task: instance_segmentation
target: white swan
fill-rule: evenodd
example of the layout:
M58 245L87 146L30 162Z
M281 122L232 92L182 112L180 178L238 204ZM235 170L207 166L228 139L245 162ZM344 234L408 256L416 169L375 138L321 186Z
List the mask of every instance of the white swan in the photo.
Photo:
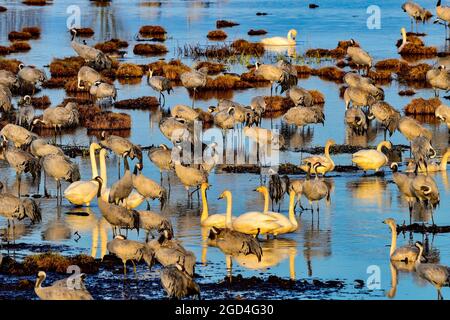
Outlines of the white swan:
M214 227L222 229L226 227L226 214L215 214L209 215L208 206L206 195L206 191L210 185L206 182L201 184L202 207L203 207L202 213L200 218L201 226L206 227ZM227 212L229 211L231 215L231 204L227 201ZM231 216L231 220L235 219Z
M298 228L298 223L296 219L294 210L295 200L295 196L296 194L294 190L289 191L289 217L277 212L273 212L269 211L269 193L267 187L263 186L259 186L256 190L264 195L264 206L263 213L272 217L276 219L276 222L281 226L269 233L276 236L280 234L290 233L296 231Z
M287 37L277 37L265 38L261 40L261 43L265 45L276 46L291 46L296 45L296 40L297 32L295 29L291 29L287 34Z
M96 196L98 188L98 182L94 180L87 181L78 181L74 182L67 187L64 192L64 197L71 203L75 205L80 206L84 205L89 206L91 201ZM90 155L92 175L92 179L98 176L98 172L95 154L96 150L101 149L100 145L96 143L91 143L90 148Z
M110 188L107 188L107 181L106 156L106 149L100 149L100 176L103 181L101 193L101 199L107 203L109 199ZM132 192L120 205L125 207L130 210L135 208L139 206L146 199L134 190Z

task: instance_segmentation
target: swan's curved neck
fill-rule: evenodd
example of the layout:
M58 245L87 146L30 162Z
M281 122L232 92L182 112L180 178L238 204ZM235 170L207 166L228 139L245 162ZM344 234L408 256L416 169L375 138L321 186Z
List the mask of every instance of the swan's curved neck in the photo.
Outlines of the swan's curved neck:
M269 197L268 190L265 188L263 192L264 198L264 205L263 212L268 212L269 210Z
M325 149L324 153L326 158L332 162L332 159L331 159L329 151L331 146L332 146L332 143L327 143L325 147Z
M298 226L298 223L295 216L294 206L295 204L295 191L291 190L289 194L289 220L294 226Z
M396 249L397 235L396 227L395 225L391 225L391 242L390 255L392 255Z
M99 158L100 168L100 175L103 181L102 188L102 190L106 188L107 184L107 178L106 159L106 149L102 149L100 152Z
M407 40L406 30L403 28L401 29L402 37L402 43L403 45L406 44Z
M416 261L415 262L416 267L418 265L420 265L423 252L423 247L420 247L419 249L419 253Z
M208 207L206 195L206 188L201 188L202 203L202 207L201 222L205 221L208 217Z
M36 281L35 287L36 289L40 289L42 284L44 281L46 277L44 276L39 276L37 280Z
M377 151L382 152L382 148L383 146L388 148L389 146L389 145L387 141L383 141L379 143L377 147Z
M291 41L294 41L292 34L292 31L289 31L287 35L287 39Z
M447 167L447 163L450 156L450 150L447 150L445 154L443 156L441 161L440 166L441 171L446 171Z
M96 159L95 155L95 151L96 149L94 145L92 144L91 143L90 150L90 157L92 173L92 179L93 179L98 176L98 171Z
M231 193L227 193L226 198L227 202L226 217L226 226L228 229L232 229L232 197Z

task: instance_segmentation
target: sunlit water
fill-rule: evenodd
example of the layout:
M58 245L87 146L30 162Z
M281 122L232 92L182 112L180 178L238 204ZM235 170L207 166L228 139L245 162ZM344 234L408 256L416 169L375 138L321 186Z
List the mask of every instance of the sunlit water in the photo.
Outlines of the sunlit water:
M368 30L366 24L368 3L364 1L321 1L319 9L311 10L307 8L308 1L278 1L163 1L156 3L117 1L107 7L98 7L86 0L56 1L47 7L26 7L14 1L6 1L9 11L0 14L0 45L8 45L7 33L28 26L40 26L43 32L40 39L29 41L33 49L28 53L8 56L41 67L49 64L54 57L73 56L66 24L68 5L80 5L82 26L95 28L95 36L87 41L90 45L113 37L127 40L130 44L126 61L142 64L155 61L161 57L152 58L133 56L134 36L142 25L161 25L167 28L169 39L164 43L170 51L164 58L177 58L177 48L186 44L207 44L206 32L215 29L215 20L224 19L240 22L239 26L225 29L230 41L241 38L257 41L261 38L246 36L249 28L269 30L268 36L285 35L291 27L299 30L297 52L300 56L308 48L334 48L339 40L354 38L377 60L393 57L397 58L395 43L400 36L400 27L409 27L410 21L397 0L381 2L381 30ZM363 177L362 173L344 174L331 174L330 180L333 186L331 206L321 204L320 219L306 211L298 218L300 226L297 232L273 241L263 241L264 255L262 263L257 265L254 257L236 259L233 264L233 274L264 276L275 275L285 278L308 279L341 279L351 283L356 279L368 280L370 266L379 266L381 273L381 289L369 292L362 298L384 298L391 285L391 271L389 264L390 233L388 227L380 222L389 217L395 218L399 223L409 219L407 205L400 197L389 170L385 177ZM63 245L63 254L85 253L100 257L106 252L106 242L112 239L110 226L102 218L96 205L80 211L89 212L88 216L67 215L74 209L66 202L57 210L55 199L41 199L43 222L36 226L17 226L18 243ZM226 275L225 256L216 248L204 249L199 218L201 207L195 199L192 209L187 207L186 193L175 176L171 175L172 188L169 203L164 211L172 220L177 238L198 257L197 274L205 276L200 282L218 281ZM296 135L300 147L323 145L328 138L332 138L339 144L348 143L343 117L345 108L338 91L340 85L311 77L299 81L299 85L308 89L319 89L325 96L325 126L315 126L308 140ZM210 174L209 208L211 213L225 212L225 202L215 199L226 188L234 193L233 215L263 207L262 195L252 191L261 182L258 174ZM144 146L168 143L157 127L161 112L139 111L124 111L131 115L133 124L129 137L133 142ZM435 289L412 272L400 272L395 299L436 299ZM435 175L441 194L441 203L434 214L436 225L450 225L449 208L449 181L445 173ZM450 265L450 239L448 233L428 237L432 248L437 251L442 264ZM146 84L144 78L139 85L127 85L115 84L119 90L119 100L156 94ZM442 26L429 23L418 28L428 34L424 39L426 44L444 48L444 31ZM384 87L387 102L400 109L412 98L397 95L403 86L395 81ZM433 144L439 151L448 146L448 133L445 125L426 124L434 133ZM75 133L63 134L63 144L87 145L94 137L87 135L86 129L77 129ZM234 92L231 99L247 105L253 96L269 94L269 87ZM166 106L191 102L186 89L177 86L174 93L167 97ZM16 190L15 175L5 162L1 162L1 179L12 193ZM39 95L48 95L55 106L66 96L63 89L42 90ZM159 170L144 156L144 174L159 181ZM77 158L83 179L89 179L91 174L89 158ZM117 178L116 157L112 156L107 160L109 184ZM300 153L285 151L280 156L280 161L299 163ZM23 192L34 194L36 187L27 176L23 181ZM380 130L363 144L375 145L384 138ZM335 157L337 164L350 164L351 155L346 154ZM394 144L407 144L405 138L397 131L391 139ZM434 94L430 89L420 89L415 97L429 98ZM216 104L216 99L196 101L203 108ZM434 12L434 1L420 1L426 7ZM229 71L242 73L244 68L239 65L232 65ZM336 293L321 298L348 298L348 295ZM0 218L0 234L5 232L6 220ZM409 235L399 237L400 244L408 243ZM287 213L288 205L285 199L280 212ZM19 258L31 252L25 251L15 252ZM257 11L268 12L268 16L256 16ZM263 127L270 127L270 119L264 119ZM423 240L422 235L414 234L414 240ZM155 202L151 208L157 211L160 205ZM136 232L129 232L130 238L136 238ZM55 194L55 186L51 181L50 189ZM280 125L279 119L274 119L274 126ZM193 63L190 59L182 59L189 65ZM139 237L142 241L145 236L142 232ZM444 298L449 290L443 289Z

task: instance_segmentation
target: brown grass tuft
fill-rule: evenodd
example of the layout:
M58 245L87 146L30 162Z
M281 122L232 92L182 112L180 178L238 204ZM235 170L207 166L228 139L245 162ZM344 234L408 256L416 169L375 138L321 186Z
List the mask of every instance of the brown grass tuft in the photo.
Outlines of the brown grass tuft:
M31 47L28 42L24 41L15 41L11 44L10 49L13 52L25 52L31 50Z
M85 62L83 58L79 57L67 57L60 59L56 58L51 62L50 67L50 72L53 77L72 77L77 76L79 69L83 66Z
M21 2L24 3L22 4L33 6L44 6L50 3L45 0L25 0Z
M123 113L116 113L108 111L96 113L90 118L86 119L84 126L89 129L94 130L118 130L131 129L131 119L130 115Z
M261 56L263 55L265 51L264 46L260 43L254 43L241 39L237 39L239 40L235 40L231 45L231 49L232 47L237 53L246 55L250 55Z
M378 70L382 70L391 71L396 73L400 71L403 67L407 66L408 64L403 61L401 61L397 59L387 59L379 61L375 64L375 68L378 72Z
M313 100L313 104L317 104L322 105L325 103L325 98L323 94L320 91L316 90L309 90L309 92L312 96Z
M437 48L435 47L429 47L425 46L423 41L418 37L413 35L407 35L407 42L409 42L405 45L400 53L400 55L405 56L414 56L433 57L437 55ZM399 49L402 43L402 39L399 39L396 44L396 45Z
M255 75L255 71L254 67L251 71L244 73L241 74L241 80L252 84L255 87L262 87L267 86L271 83L263 78L263 77Z
M210 78L208 77L205 87L201 88L201 90L224 90L239 89L243 89L252 88L253 86L249 83L241 80L240 77L231 75L222 75L215 78Z
M312 68L306 65L296 65L297 73L297 77L303 79L307 78L312 74L313 70Z
M261 29L257 29L257 30L252 29L248 31L248 35L251 36L255 36L264 35L268 33L266 30Z
M240 24L235 22L224 20L217 20L216 23L216 28L219 29L229 27L233 27L238 25Z
M439 98L426 99L420 98L416 98L418 99L413 99L409 104L404 107L404 110L406 115L413 114L435 114L435 111L438 106L441 105L441 100L440 102Z
M49 252L28 256L24 258L23 266L26 274L34 274L40 271L52 272L61 273L65 274L69 266L74 265L80 266L81 272L86 273L94 273L98 272L99 267L99 263L95 261L93 257L85 255L79 255L71 257L65 257L57 253Z
M34 27L25 27L22 29L22 33L23 32L31 34L32 38L32 39L36 39L40 37L41 31L42 30L38 27L36 26Z
M167 32L163 27L159 26L154 26L149 25L145 26L142 26L139 31L139 33L143 36L147 37L151 37L165 35Z
M143 97L118 101L114 104L115 108L122 109L143 109L145 110L150 109L154 109L159 107L159 103L157 98L152 96L145 96L147 97Z
M17 74L19 70L19 66L22 62L16 59L0 59L0 70L7 70L16 74Z
M165 54L169 51L167 49L164 45L158 44L136 44L133 50L134 54L141 55L160 55Z
M324 48L311 49L307 50L305 54L307 57L314 58L319 58L328 57L336 59L342 59L346 54L346 50L342 49L344 48L339 48L331 49L322 49Z
M398 73L399 80L408 82L411 81L422 81L426 82L426 74L432 67L429 65L425 63L421 63L413 66L405 65Z
M105 42L97 43L94 47L99 50L105 53L113 53L117 51L119 49L128 47L128 42L122 40L116 39L112 39L110 40Z
M117 78L134 78L136 77L141 78L144 74L144 72L142 68L138 65L130 63L122 63L117 70L116 74Z
M317 69L313 69L312 71L312 75L318 76L323 79L339 82L342 82L345 74L345 72L335 67L322 67L324 68Z
M34 107L38 109L44 109L48 108L51 104L50 98L46 95L45 95L41 97L33 97L31 98L31 102Z
M31 33L28 32L12 31L8 34L8 38L10 41L19 40L30 40L32 37Z
M192 70L188 66L184 65L180 60L172 60L168 63L160 60L152 63L148 65L149 69L153 70L153 75L163 76L172 81L180 81L180 76L182 73Z
M10 47L2 46L0 46L0 55L4 56L10 54L11 50Z
M45 88L51 89L58 88L64 88L66 83L69 79L70 78L64 77L50 77L50 79L49 79L42 84L42 87Z
M208 74L211 75L216 75L222 72L226 71L226 67L224 64L220 63L211 62L207 61L200 61L196 66L196 70L198 70L204 67L207 67L208 69Z
M282 111L286 111L292 107L294 107L294 105L292 101L288 98L279 96L275 96L269 97L271 96L268 96L264 97L266 104L266 113L278 112Z
M392 72L387 70L374 71L370 70L368 76L370 78L376 82L379 83L387 83L391 82L392 78Z
M408 90L402 90L397 93L401 96L411 96L416 94L416 92L415 91L411 89L406 89Z
M89 89L86 85L86 87L81 89L79 88L78 87L77 79L75 78L71 80L69 80L67 81L64 86L66 93L76 93L89 92Z
M85 37L89 37L94 35L94 33L95 33L93 29L88 27L89 28L76 28L77 36Z
M211 40L225 40L227 37L227 33L221 30L212 30L214 31L209 31L207 35L207 38Z

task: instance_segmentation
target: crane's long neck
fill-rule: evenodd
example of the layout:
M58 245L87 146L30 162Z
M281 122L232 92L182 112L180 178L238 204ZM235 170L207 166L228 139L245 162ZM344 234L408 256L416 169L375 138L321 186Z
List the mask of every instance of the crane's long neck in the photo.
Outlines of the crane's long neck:
M391 225L390 224L391 230L391 234L392 232L391 238L391 242L390 255L392 255L396 249L397 235L397 233L395 224Z
M127 158L127 156L125 156L124 159L124 166L125 172L128 171L129 171L129 164Z
M423 254L423 248L421 245L419 248L419 253L416 261L415 262L415 266L416 266L420 265L422 256Z
M226 198L227 202L226 217L226 226L227 228L232 229L232 197L231 193L227 193Z
M92 173L92 179L93 179L98 176L98 171L96 159L95 154L96 149L94 145L91 145L90 148L90 157Z
M440 166L441 171L446 171L447 165L448 160L450 156L450 150L447 150L445 154L443 156L441 161Z
M295 202L295 191L291 190L289 194L289 220L293 225L297 227L298 225L297 218L296 220L294 208Z
M208 217L209 214L208 209L208 205L206 195L206 188L201 188L202 203L202 207L201 222L205 221Z
M263 192L264 198L264 205L263 212L268 212L269 210L269 196L268 191L266 188Z
M99 158L100 157L99 161L100 165L100 175L103 181L102 188L103 191L106 188L107 184L107 178L106 159L106 149L101 149Z

